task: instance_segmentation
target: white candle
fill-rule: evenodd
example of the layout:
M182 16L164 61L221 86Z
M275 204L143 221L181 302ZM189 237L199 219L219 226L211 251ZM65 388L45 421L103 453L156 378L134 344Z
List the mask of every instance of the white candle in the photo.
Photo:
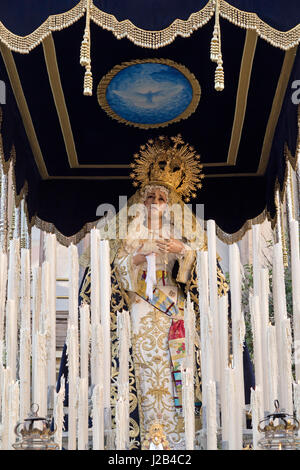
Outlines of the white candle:
M78 380L78 450L88 450L88 378L82 378Z
M293 414L293 408L292 385L293 381L292 370L292 339L290 319L286 318L288 319L283 320L281 325L282 339L282 347L283 345L282 354L282 358L283 368L285 372L285 383L283 383L284 387L284 400L280 406L285 409L288 414Z
M18 335L17 320L17 313L16 304L15 300L8 299L6 309L6 335L7 357L7 366L10 368L12 380L16 381L16 372L17 350L17 339Z
M103 373L103 330L102 325L98 323L99 324L92 324L91 327L92 330L91 335L91 369L92 385L102 384L102 386L104 382Z
M202 392L203 412L203 427L206 428L206 406L207 402L206 391L206 384L210 381L214 381L214 363L213 359L214 355L213 338L213 322L209 306L208 281L208 270L207 251L197 251L197 273L199 297L200 323L200 333L201 355Z
M4 368L2 371L2 381L1 385L2 391L2 415L1 425L2 427L1 440L0 442L2 450L8 450L9 440L9 409L8 405L9 401L9 385L11 382L11 372L9 368Z
M232 335L233 361L235 372L235 380L238 385L236 392L236 412L237 422L236 443L237 449L242 449L242 432L244 416L245 402L244 385L243 362L243 346L245 334L245 326L241 308L241 283L240 260L239 247L235 244L229 245L229 261L231 296Z
M222 440L224 448L228 445L228 422L229 418L228 413L228 409L226 395L226 368L228 368L229 358L228 319L228 295L224 295L219 298L219 313L220 335L220 363L221 383L220 392L221 400Z
M20 356L19 360L20 368L19 366L20 389L20 419L26 418L30 409L31 403L30 393L31 391L31 379L30 375L31 357L31 344L30 329L26 329L20 328Z
M269 391L270 387L269 378L269 360L267 347L268 339L269 311L269 273L268 269L261 269L260 276L260 306L261 328L261 340L262 362L263 388L264 410L267 412L271 412L273 409L273 404L269 400Z
M78 299L79 277L79 273L78 252L77 247L72 244L68 247L69 261L69 319L70 325L78 326Z
M80 374L81 378L88 378L89 374L89 359L90 339L91 335L90 320L90 312L88 304L85 303L80 306Z
M20 239L11 239L9 247L9 264L8 275L7 298L13 300L17 302L19 297L19 289L20 267Z
M262 357L261 331L261 314L259 306L259 297L255 295L255 296L250 295L249 300L250 306L251 318L253 338L254 354L255 379L256 386L259 386L261 391L261 400L263 400L263 371L262 366L263 362ZM262 404L263 407L263 401Z
M92 429L93 439L93 450L104 450L104 418L103 395L103 385L98 384L93 388L92 403L92 417L93 425Z
M219 338L219 327L218 304L218 292L217 279L216 248L216 243L215 222L212 220L208 220L207 223L208 256L209 280L209 298L210 308L214 325L213 329L214 343L214 372L217 390L217 396L219 395L218 390L220 379L220 361Z
M33 272L32 295L33 299L32 300L32 336L40 330L41 305L41 282L42 278L41 267L39 266L33 268Z
M49 317L48 322L48 343L47 347L48 351L48 390L51 407L53 407L56 382L56 235L47 233L45 239L45 252L46 260L49 264L48 281L48 300L49 304L48 309L48 313Z
M78 330L74 325L69 325L67 335L67 352L68 356L69 376L69 402L68 425L68 450L76 450L76 434L77 412L78 407L77 394L77 388L79 367L79 355L78 334Z
M236 370L232 369L231 367L227 367L225 371L226 394L226 398L228 409L227 413L228 417L228 450L237 450L237 442L238 438L237 434L238 430L237 431L236 404L236 391L235 382Z
M4 339L4 324L5 308L7 288L7 253L5 253L0 250L0 357L2 358L3 351L1 347Z
M258 427L259 421L264 418L264 414L262 404L262 391L260 387L258 386L257 385L254 391L251 387L251 409L252 419L253 441L253 449L256 450L261 450L258 446L258 442L261 437L263 437L259 434Z
M100 302L99 298L100 284L100 264L99 253L100 249L99 244L100 239L99 236L99 229L92 229L91 232L91 320L92 326L100 322Z
M252 226L252 240L253 262L253 295L256 296L260 297L261 290L260 281L260 273L261 269L260 264L260 248L261 250L260 243L260 224L256 224Z
M118 395L117 408L116 412L118 417L117 424L117 441L118 449L125 449L129 447L129 360L130 334L130 319L128 311L123 311L121 312L117 312L117 332L119 340L119 363L118 386Z
M35 374L34 380L33 397L33 403L36 403L39 407L39 416L47 416L47 359L46 338L46 334L37 332L35 335L34 344L33 359L33 363Z
M270 324L269 324L267 328L267 349L268 371L268 381L269 385L268 392L268 407L270 412L273 412L274 408L274 401L278 399L278 361L277 356L276 333L276 327Z
M217 419L216 396L216 383L211 381L206 385L207 389L207 395L208 399L207 406L207 450L217 450Z
M193 305L190 299L190 295L188 292L186 303L185 301L184 314L185 338L186 346L186 350L185 367L190 369L194 371L195 353L195 315Z
M292 288L293 304L293 315L294 337L295 364L296 380L300 380L300 270L299 247L299 225L297 221L293 220L290 223L290 233L291 255Z
M294 399L294 405L296 417L299 422L300 422L300 384L298 380L298 383L294 383L293 385ZM298 432L298 437L299 435L299 430Z
M128 434L127 430L128 422L128 403L126 399L125 400L123 394L119 392L116 407L116 450L126 450L128 443Z
M61 378L60 384L60 388L59 393L55 392L54 403L54 422L56 427L56 431L54 435L54 439L57 444L58 444L60 450L61 448L62 450L62 438L64 419L64 409L63 404L65 397L65 379L63 375Z
M26 418L30 409L31 404L30 393L30 388L31 382L30 378L31 356L31 341L30 328L31 324L30 313L30 250L22 248L21 251L21 317L20 340L20 355L19 362L20 366L19 370L20 384L20 419Z
M278 364L278 368L279 384L278 391L280 407L288 411L290 407L290 400L288 388L288 382L290 379L290 372L287 368L287 361L288 363L287 355L291 352L286 350L286 345L288 344L286 323L287 315L286 299L283 262L283 256L281 243L276 243L273 248L273 294L274 312L277 338Z
M8 450L13 450L12 444L14 444L16 440L16 436L14 432L15 427L19 419L19 383L12 381L8 387L8 409L9 419L8 442Z
M33 355L36 353L36 347L35 342L36 336L39 331L40 327L41 307L41 267L37 267L33 269L33 276L32 295L33 299L32 300L32 389L33 391L36 387L35 381L36 375L35 367L37 362Z
M100 240L100 283L99 287L100 303L100 318L103 331L103 362L104 398L104 405L105 409L110 410L111 380L111 357L110 312L111 286L111 272L110 265L109 244L108 240Z
M194 450L195 428L194 401L194 377L193 370L187 367L184 371L182 368L182 403L184 419L185 429L185 446L186 450Z

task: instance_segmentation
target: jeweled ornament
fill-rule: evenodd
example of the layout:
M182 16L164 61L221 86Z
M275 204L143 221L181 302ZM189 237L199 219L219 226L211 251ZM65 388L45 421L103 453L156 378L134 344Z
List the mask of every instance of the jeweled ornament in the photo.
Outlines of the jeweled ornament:
M15 450L58 450L58 445L51 439L56 431L56 427L51 431L51 419L40 417L37 415L39 407L36 403L31 406L31 411L26 419L22 422L17 423L15 427L15 433L18 437L15 444L12 445Z
M258 428L259 432L264 433L264 437L258 441L258 446L264 450L300 450L300 440L298 436L299 425L299 421L293 416L286 413L281 409L280 411L278 399L274 401L275 408L275 412L267 416L267 417L260 421Z

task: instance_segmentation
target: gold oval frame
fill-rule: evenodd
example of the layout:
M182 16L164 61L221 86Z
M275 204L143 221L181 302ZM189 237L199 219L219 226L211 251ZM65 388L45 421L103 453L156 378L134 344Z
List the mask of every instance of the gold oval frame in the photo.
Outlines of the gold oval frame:
M199 83L195 76L183 65L168 59L155 59L149 58L151 59L132 60L134 61L125 62L112 68L100 81L97 88L97 94L98 102L102 109L112 118L124 124L144 129L165 127L172 123L177 122L183 119L187 119L191 114L195 112L201 97L201 88ZM122 70L132 65L142 64L144 63L156 63L170 66L181 72L187 79L191 85L193 94L191 102L181 114L170 120L157 124L141 124L126 120L111 109L106 99L106 89L113 78Z

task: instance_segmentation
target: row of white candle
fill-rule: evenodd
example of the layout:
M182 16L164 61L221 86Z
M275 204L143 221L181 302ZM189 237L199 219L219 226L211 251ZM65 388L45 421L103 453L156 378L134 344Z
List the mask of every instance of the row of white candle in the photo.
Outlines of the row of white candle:
M214 280L215 260L214 233L214 222L208 221L208 252L198 252L198 278L201 342L201 361L204 426L207 432L207 441L209 448L216 448L216 440L211 437L216 435L218 427L219 399L221 406L222 442L223 448L242 449L243 428L245 424L245 410L243 358L243 346L245 334L245 328L241 302L241 286L239 248L234 244L229 247L229 261L231 300L232 342L232 363L228 368L228 329L226 296L220 298L217 309L211 287ZM256 225L252 228L253 250L253 291L250 295L249 301L251 314L254 352L254 362L256 386L251 395L251 406L253 417L253 429L265 414L274 410L274 402L277 398L287 413L293 414L292 338L290 321L287 316L282 247L280 242L274 245L273 254L273 293L275 325L269 322L269 271L262 267L260 261L260 227ZM299 266L299 240L298 223L293 220L290 225L292 268L294 335L294 343L297 379L299 364L299 339L298 334L300 330L299 304L300 275ZM217 386L216 405L217 413L209 412L207 408L212 406L212 397L215 385ZM300 386L294 383L294 402L299 408ZM254 445L257 449L257 434L255 429L254 436ZM219 337L214 331L219 325ZM218 316L218 322L213 320ZM214 342L218 336L218 343ZM215 365L217 360L219 369Z
M228 335L227 296L216 300L216 288L212 289L216 279L214 223L210 221L208 235L210 241L209 252L198 252L198 268L201 347L201 361L204 423L208 433L207 440L209 448L216 448L216 437L221 410L222 438L224 447L240 449L242 445L243 415L245 409L242 357L245 332L241 307L241 286L239 253L236 245L230 246L230 261L233 362L228 368ZM110 274L108 242L99 240L99 234L96 229L91 235L92 284L91 327L89 320L89 309L86 305L81 308L81 323L80 346L78 340L78 253L74 246L69 246L70 286L68 342L69 364L69 419L68 448L76 448L77 444L82 448L87 447L87 418L88 414L87 383L89 364L91 360L93 403L101 408L93 411L93 441L95 448L104 448L104 435L103 420L107 431L110 425L110 381L111 369L110 346ZM255 372L260 394L260 411L253 410L255 416L260 416L265 411L270 411L274 399L278 398L282 406L289 412L293 412L291 361L291 340L290 325L287 317L283 278L282 251L280 243L274 246L273 286L275 326L268 324L268 286L267 273L259 264L258 227L253 228L254 251L254 292L250 301L253 327ZM41 271L38 267L33 274L32 369L32 399L40 405L40 414L47 414L49 399L61 404L54 391L53 366L55 362L53 355L53 342L55 345L55 307L55 290L53 261L56 249L54 236L49 235L47 241L46 258ZM1 382L9 369L11 383L15 383L17 376L17 339L19 308L18 297L21 294L20 355L20 388L18 414L22 419L27 414L30 403L30 357L31 353L30 322L30 298L28 294L30 283L30 255L27 249L21 249L21 261L19 257L19 239L13 239L10 244L7 298L6 307L6 336L7 368L2 367ZM298 227L296 222L291 225L294 257L293 264L293 295L294 317L299 314L299 281L299 251L296 246ZM187 398L191 390L190 382L187 378L187 370L194 367L189 360L194 356L188 351L195 335L190 325L187 329L187 347L188 353L185 373L183 394ZM117 416L128 416L128 393L124 392L126 382L121 372ZM7 257L1 253L0 264L0 302L5 305L5 294ZM120 448L128 446L128 419L120 418L118 444ZM0 318L1 346L4 339L4 317ZM187 441L192 442L193 431L186 429ZM126 346L122 351L128 350L129 332L123 328L127 333ZM101 296L97 294L97 285L101 286ZM91 358L88 350L91 334ZM191 308L187 302L186 312L191 312ZM2 407L5 392L2 386ZM253 398L252 407L259 401ZM125 352L120 352L120 363ZM125 361L128 368L128 355ZM18 274L21 270L21 280ZM295 384L294 392L298 390Z

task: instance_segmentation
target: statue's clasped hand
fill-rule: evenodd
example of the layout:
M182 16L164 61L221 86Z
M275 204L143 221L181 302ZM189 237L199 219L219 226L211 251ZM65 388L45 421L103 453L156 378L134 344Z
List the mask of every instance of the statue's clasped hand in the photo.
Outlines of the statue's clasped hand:
M165 239L161 239L156 241L156 243L158 247L160 252L165 253L176 253L178 254L183 252L184 248L184 244L179 240L172 238L167 240Z

